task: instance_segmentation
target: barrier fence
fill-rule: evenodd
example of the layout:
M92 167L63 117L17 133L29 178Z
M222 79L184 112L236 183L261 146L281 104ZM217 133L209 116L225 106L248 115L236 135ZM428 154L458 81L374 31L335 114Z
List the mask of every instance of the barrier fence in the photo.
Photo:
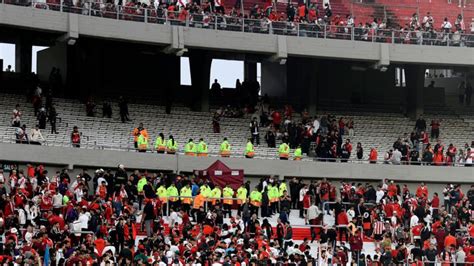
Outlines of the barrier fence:
M267 18L259 19L250 19L239 16L218 15L203 13L194 14L187 11L174 12L166 9L156 8L125 6L119 6L111 3L81 2L76 6L65 0L60 0L60 3L49 3L24 0L1 0L0 3L24 6L40 9L85 15L90 16L155 24L160 24L228 31L236 31L263 34L269 34L328 39L333 39L357 41L420 45L458 47L474 47L474 34L468 34L461 32L450 32L442 30L413 30L375 29L368 27L358 27L354 25L342 26L329 25L329 21L317 20L308 23L303 22L272 21Z

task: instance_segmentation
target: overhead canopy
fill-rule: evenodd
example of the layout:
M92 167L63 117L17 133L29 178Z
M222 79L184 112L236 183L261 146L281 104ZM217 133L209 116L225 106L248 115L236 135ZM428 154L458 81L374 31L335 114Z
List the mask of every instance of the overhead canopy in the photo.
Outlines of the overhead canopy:
M244 176L244 171L241 169L231 169L219 160L218 160L204 170L194 170L194 172L197 177L211 180L214 184L219 186L223 188L228 184L232 189L236 190L240 187L243 182Z

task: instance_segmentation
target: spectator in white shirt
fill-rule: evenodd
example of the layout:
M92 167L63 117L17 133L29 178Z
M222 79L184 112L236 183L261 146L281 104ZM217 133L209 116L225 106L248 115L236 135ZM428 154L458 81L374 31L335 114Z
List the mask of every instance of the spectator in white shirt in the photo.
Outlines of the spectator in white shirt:
M381 201L383 198L385 194L385 193L380 186L379 188L378 186L378 189L376 193L376 203L379 204L381 203Z
M446 16L441 26L442 29L447 33L449 33L452 27L452 24L449 22L447 17Z
M401 161L402 156L401 152L397 149L396 148L393 152L391 159L390 159L392 164L399 165Z

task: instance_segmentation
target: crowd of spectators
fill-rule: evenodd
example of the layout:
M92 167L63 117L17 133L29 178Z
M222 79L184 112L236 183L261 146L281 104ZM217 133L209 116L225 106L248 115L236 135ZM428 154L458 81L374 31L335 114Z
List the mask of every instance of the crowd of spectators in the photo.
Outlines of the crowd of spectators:
M463 34L474 32L474 23L466 28L463 17L460 13L454 18L435 18L442 23L436 22L434 17L429 12L420 19L417 12L403 25L390 18L375 18L371 21L358 21L354 15L333 14L330 3L313 2L308 4L296 4L289 2L284 10L277 10L277 5L270 2L265 3L261 6L257 3L242 13L239 0L233 5L227 5L227 9L222 1L218 0L210 1L140 1L134 0L123 2L122 0L102 2L98 2L83 0L64 0L62 10L89 15L137 21L146 21L150 23L169 23L175 25L184 25L203 28L217 28L225 30L265 33L271 32L278 34L347 39L352 39L367 41L388 42L414 44L459 46L474 46L474 38ZM41 3L35 5L39 8L45 8L59 10L59 1L51 1L46 4Z
M441 124L439 120L435 119L430 122L430 135L428 132L427 123L421 115L417 120L414 129L410 134L406 133L395 141L392 147L384 156L384 162L393 164L434 165L438 166L445 165L451 166L456 165L472 166L474 158L474 140L470 144L465 142L463 149L459 149L451 143L446 148L440 137L440 130Z
M384 179L380 184L337 182L324 179L307 181L294 178L287 183L272 177L265 177L253 188L248 180L235 191L228 186L222 187L208 180L191 176L135 171L129 172L120 164L115 171L98 169L91 175L85 168L74 178L66 169L50 175L43 165L28 165L25 169L12 168L8 174L0 171L0 230L5 239L0 246L0 262L17 264L50 263L56 265L131 265L251 265L258 262L277 264L300 265L332 264L344 265L348 262L359 265L388 265L429 261L441 263L463 263L474 262L474 211L474 185L465 192L459 184L447 184L440 195L421 183L414 192L405 185ZM303 223L312 225L303 241L293 239L294 211L298 211ZM374 242L376 249L370 250L364 241Z

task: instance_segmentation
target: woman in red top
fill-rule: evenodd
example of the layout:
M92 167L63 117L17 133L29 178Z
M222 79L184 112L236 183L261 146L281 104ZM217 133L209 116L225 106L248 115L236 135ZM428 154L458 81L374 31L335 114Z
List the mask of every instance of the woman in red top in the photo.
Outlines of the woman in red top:
M338 225L340 241L343 241L342 235L343 236L344 234L346 242L348 239L347 226L349 222L348 219L347 214L345 210L342 210L337 216L337 225Z

